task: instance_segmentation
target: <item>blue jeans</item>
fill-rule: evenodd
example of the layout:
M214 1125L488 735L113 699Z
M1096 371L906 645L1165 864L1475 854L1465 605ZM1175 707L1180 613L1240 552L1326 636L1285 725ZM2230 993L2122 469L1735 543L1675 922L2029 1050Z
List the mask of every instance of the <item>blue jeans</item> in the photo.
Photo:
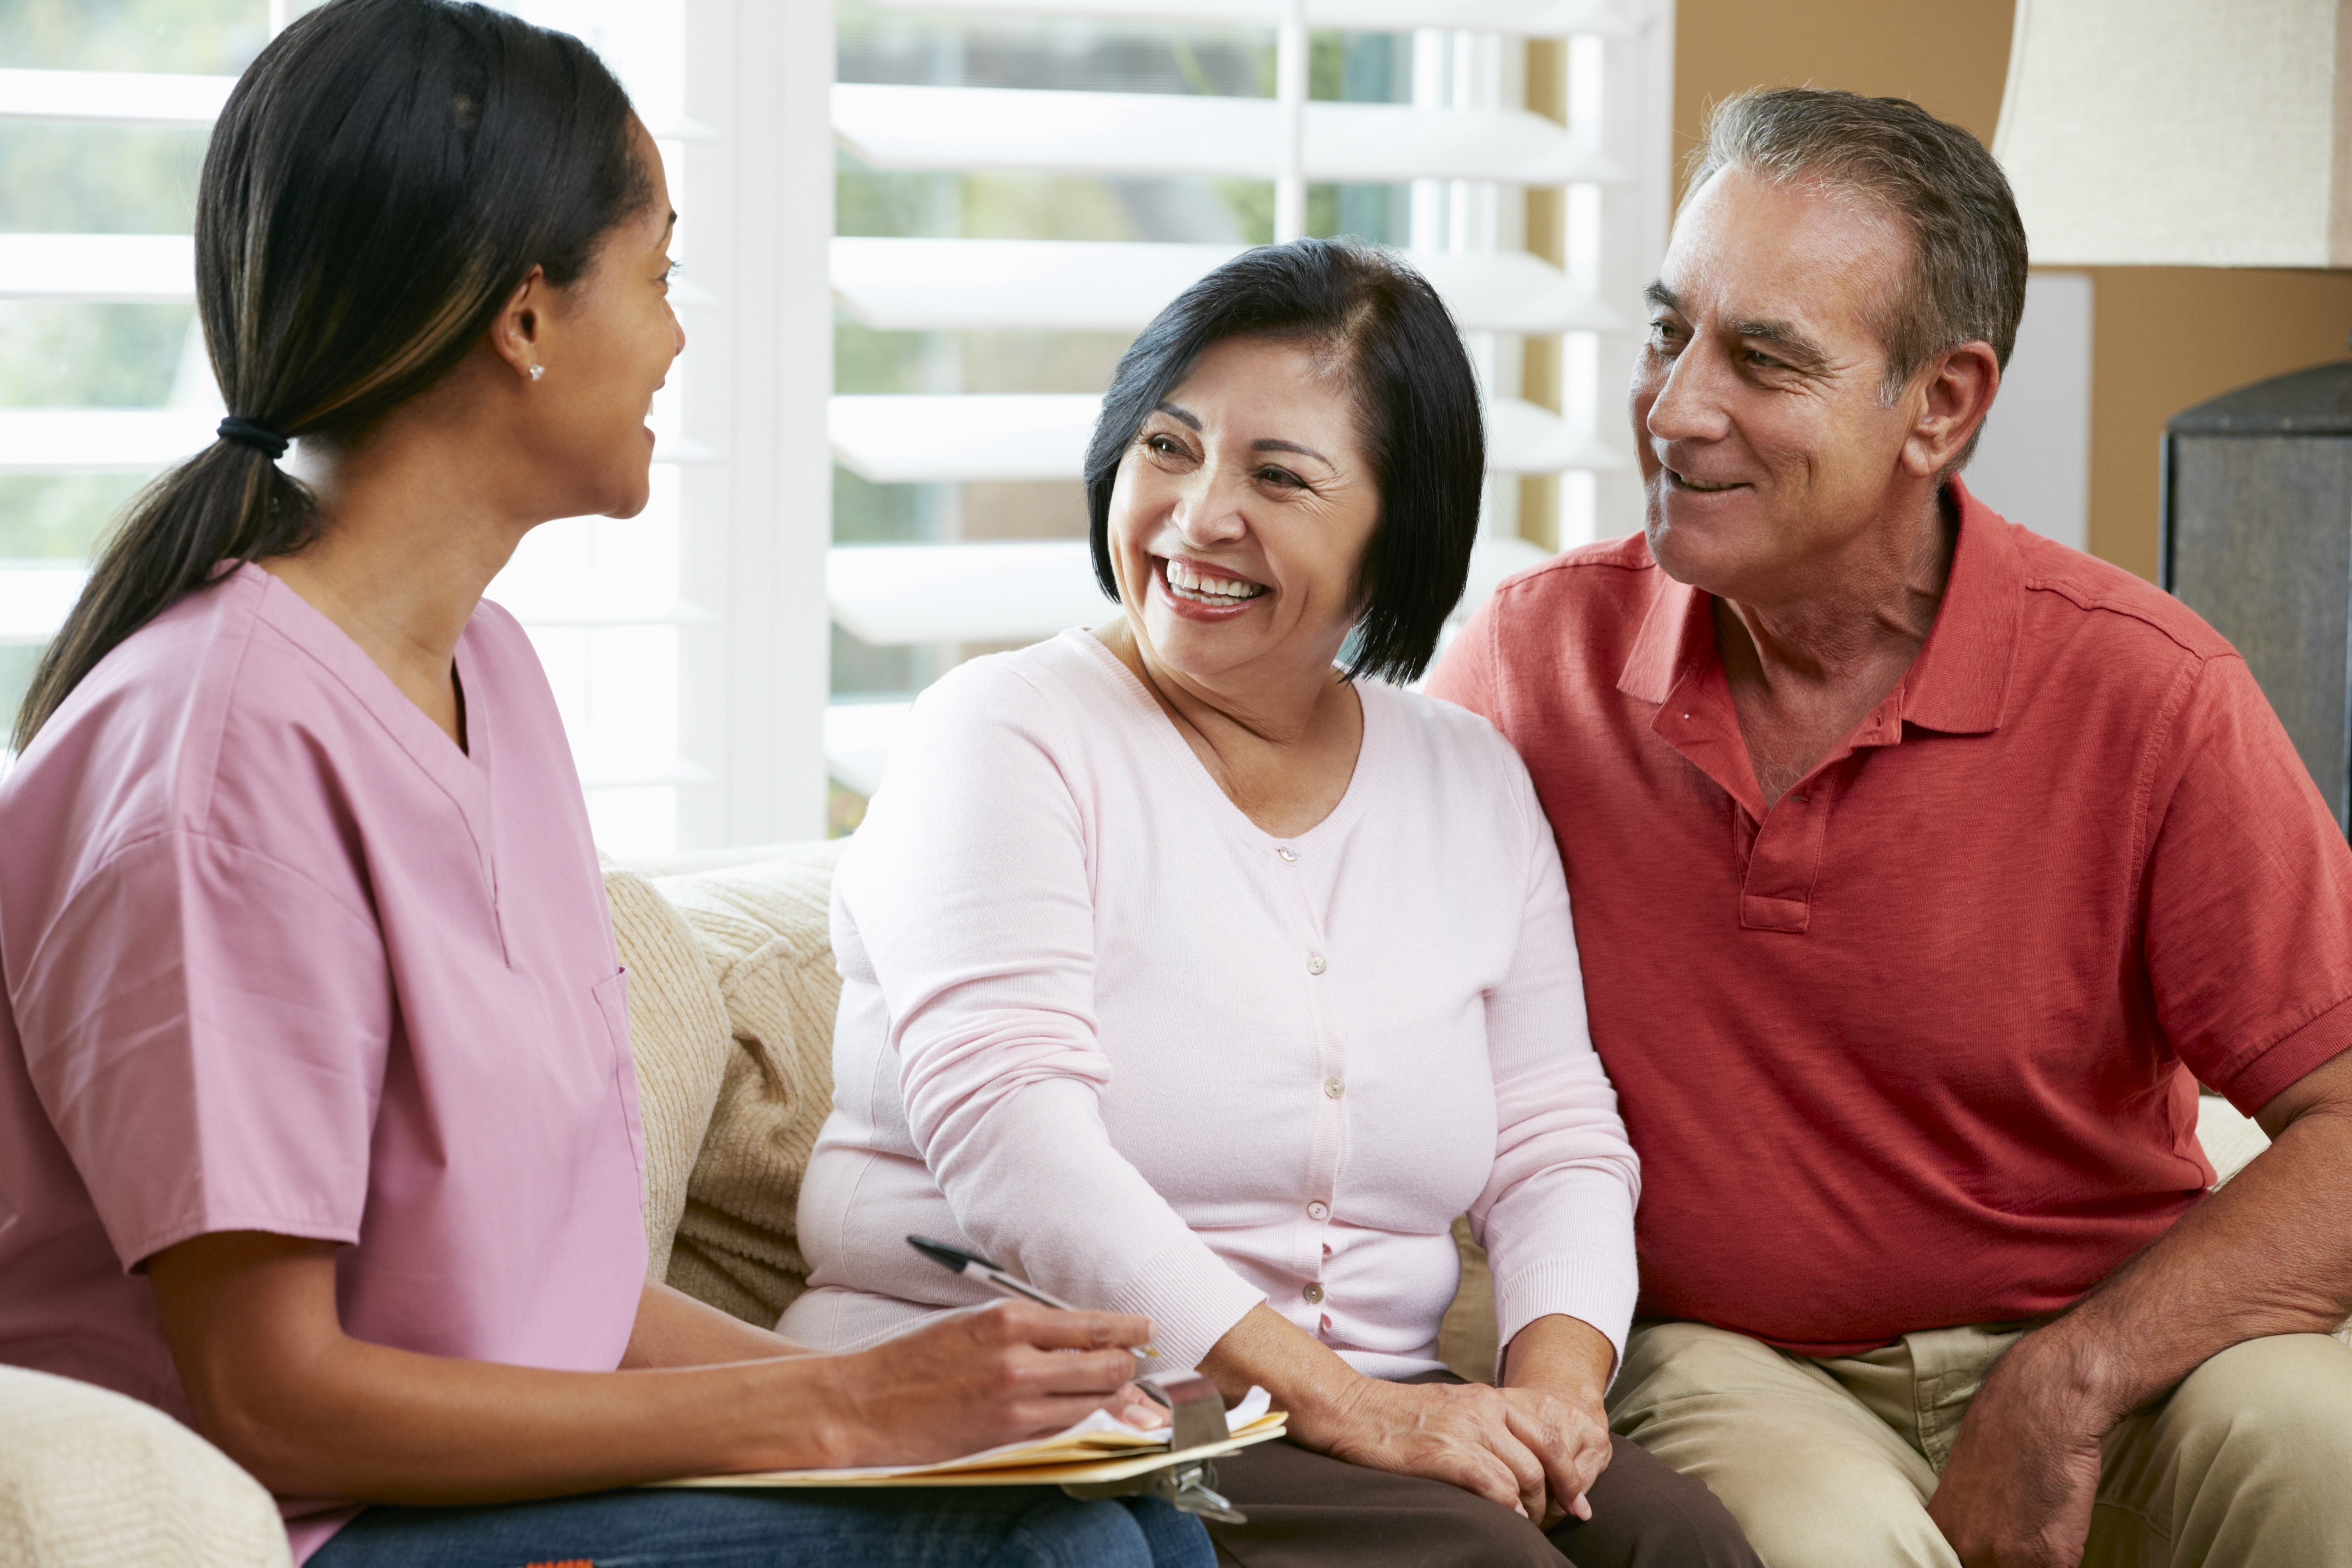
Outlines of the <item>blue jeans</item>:
M1201 1522L1154 1499L1084 1502L1045 1487L860 1489L621 1490L535 1502L478 1508L370 1507L310 1558L310 1568L524 1568L541 1563L590 1563L595 1568L1213 1568L1214 1553Z

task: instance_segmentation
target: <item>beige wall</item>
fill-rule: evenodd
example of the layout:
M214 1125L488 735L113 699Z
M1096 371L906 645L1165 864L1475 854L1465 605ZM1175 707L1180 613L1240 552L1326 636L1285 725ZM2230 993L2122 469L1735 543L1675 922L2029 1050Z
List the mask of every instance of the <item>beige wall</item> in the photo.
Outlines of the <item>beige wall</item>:
M2251 270L2094 268L2093 404L2089 539L2095 553L2152 579L2157 566L2158 449L2163 421L2182 409L2246 383L2344 356L2352 320L2352 274ZM1695 146L1706 104L1750 86L1803 84L1907 97L1990 142L1999 114L2013 16L2007 0L1677 0L1675 119L1678 153Z

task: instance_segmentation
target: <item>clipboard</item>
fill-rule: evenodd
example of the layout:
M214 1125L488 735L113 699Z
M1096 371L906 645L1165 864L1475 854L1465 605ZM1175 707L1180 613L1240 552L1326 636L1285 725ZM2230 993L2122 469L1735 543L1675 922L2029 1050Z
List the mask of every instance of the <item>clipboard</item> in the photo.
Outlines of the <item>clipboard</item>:
M1059 1485L1071 1495L1087 1500L1129 1495L1158 1495L1181 1510L1229 1522L1245 1521L1216 1489L1214 1460L1285 1435L1287 1414L1272 1408L1236 1427L1229 1427L1222 1397L1208 1380L1193 1373L1163 1374L1139 1384L1171 1408L1171 1436L1157 1442L1126 1429L1087 1431L1087 1425L1042 1439L927 1465L844 1469L802 1469L700 1476L648 1483L661 1489L809 1489Z

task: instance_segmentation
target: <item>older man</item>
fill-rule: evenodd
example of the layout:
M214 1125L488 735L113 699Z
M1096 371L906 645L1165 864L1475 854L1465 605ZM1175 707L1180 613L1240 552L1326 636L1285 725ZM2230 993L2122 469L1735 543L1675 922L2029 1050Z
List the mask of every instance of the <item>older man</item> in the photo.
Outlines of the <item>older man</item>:
M1610 1401L1617 1429L1713 1486L1775 1568L1972 1563L2352 1564L2352 1352L2328 1336L2352 1301L2352 856L2241 659L2191 613L2132 576L2003 522L1955 479L1993 399L2023 302L2025 238L2003 177L1979 143L1906 102L1807 90L1751 93L1721 108L1657 283L1631 400L1648 494L1645 534L1575 552L1505 584L1451 650L1433 689L1489 716L1527 757L1565 855L1596 1037L1643 1160L1643 1316ZM2197 1079L2258 1117L2275 1143L2219 1194L2194 1135Z

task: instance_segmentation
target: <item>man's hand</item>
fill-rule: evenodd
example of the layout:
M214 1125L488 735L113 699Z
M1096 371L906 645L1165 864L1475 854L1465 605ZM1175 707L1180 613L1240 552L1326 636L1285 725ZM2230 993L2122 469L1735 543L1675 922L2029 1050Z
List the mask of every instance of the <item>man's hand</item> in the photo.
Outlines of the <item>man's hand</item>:
M2021 1340L1999 1361L1967 1414L1927 1511L1967 1568L2074 1568L2083 1557L2100 1477L2101 1440L2120 1413L2111 1413L2084 1373L2083 1357L2044 1329Z

